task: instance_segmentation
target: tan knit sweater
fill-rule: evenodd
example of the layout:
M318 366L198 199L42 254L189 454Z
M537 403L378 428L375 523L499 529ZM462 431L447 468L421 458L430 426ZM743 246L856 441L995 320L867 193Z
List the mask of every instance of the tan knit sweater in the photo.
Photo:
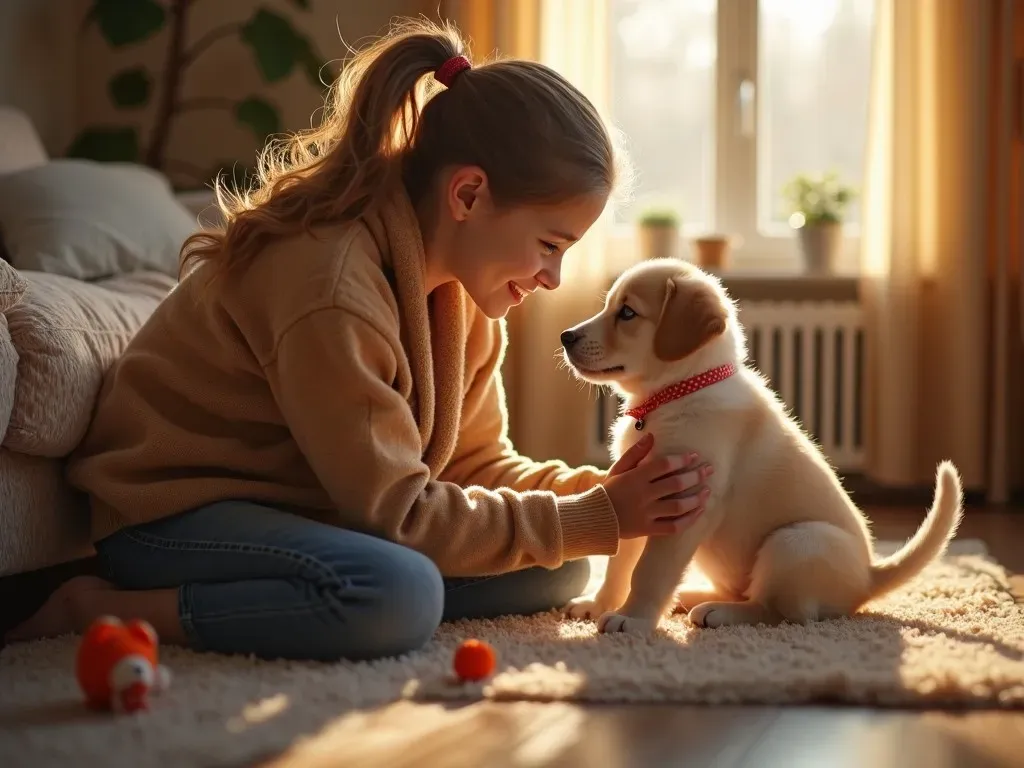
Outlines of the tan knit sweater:
M247 499L350 529L370 532L424 552L449 576L490 574L536 564L551 567L580 556L615 553L618 543L618 524L596 468L570 469L560 462L537 463L516 454L508 442L500 368L505 342L503 325L483 316L455 283L425 295L423 246L414 212L404 192L398 194L377 214L350 225L273 243L214 294L200 299L202 269L183 281L162 303L106 377L90 429L68 464L69 481L92 497L94 541L126 525L147 522L220 500Z

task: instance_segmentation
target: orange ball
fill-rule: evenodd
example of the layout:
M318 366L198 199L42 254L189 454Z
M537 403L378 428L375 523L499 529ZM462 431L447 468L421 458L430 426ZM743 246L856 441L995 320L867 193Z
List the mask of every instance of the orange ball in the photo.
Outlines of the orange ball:
M454 670L460 679L472 681L479 681L491 675L496 667L496 653L493 647L485 641L474 639L469 639L462 642L455 652L454 659Z

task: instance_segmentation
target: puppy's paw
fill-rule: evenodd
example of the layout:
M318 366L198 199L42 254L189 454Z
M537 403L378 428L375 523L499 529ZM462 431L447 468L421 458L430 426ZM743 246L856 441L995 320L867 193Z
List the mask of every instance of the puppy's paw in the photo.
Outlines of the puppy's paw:
M578 597L569 602L562 610L563 614L568 617L576 619L592 619L596 620L599 616L609 610L610 606L605 605L595 597L594 598L584 597Z
M694 607L688 614L689 621L698 627L713 628L727 626L756 625L760 623L771 623L771 615L761 606L752 602L736 603L722 602L705 602Z
M675 613L687 613L694 608L704 603L726 603L743 602L743 598L739 597L721 589L690 589L681 585L673 595Z
M655 631L657 627L657 622L652 622L646 619L626 616L615 612L606 612L598 619L598 631L605 634L618 633L624 633L636 635L646 635Z
M722 625L715 619L716 607L716 603L702 603L690 609L687 615L688 620L695 626L703 628L714 628Z

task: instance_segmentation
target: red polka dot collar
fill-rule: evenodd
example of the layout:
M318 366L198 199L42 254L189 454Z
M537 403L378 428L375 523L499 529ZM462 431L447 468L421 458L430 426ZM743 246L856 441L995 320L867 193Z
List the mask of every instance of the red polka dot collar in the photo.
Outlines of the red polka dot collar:
M729 363L706 371L702 373L671 385L659 391L638 406L624 411L625 415L636 419L635 428L640 431L644 428L646 416L661 406L724 380L735 374L737 370L736 364Z

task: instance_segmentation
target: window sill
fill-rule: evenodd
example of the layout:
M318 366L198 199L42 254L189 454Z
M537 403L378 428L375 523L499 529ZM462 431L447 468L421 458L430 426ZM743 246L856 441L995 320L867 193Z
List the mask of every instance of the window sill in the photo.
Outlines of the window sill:
M746 269L728 269L717 274L732 298L738 301L859 301L860 278L856 274L844 272L832 274L810 274L798 270L786 271Z
M808 272L803 269L798 248L794 240L787 238L768 239L766 248L748 245L733 250L724 269L708 271L718 276L734 300L820 301L855 301L859 299L860 276L858 268L858 243L852 239L844 241L835 271L826 274ZM638 244L633 233L627 229L620 229L609 238L608 245L611 257L607 263L613 278L640 259ZM678 257L694 264L694 254L688 238L681 237L676 253Z
M739 301L830 301L841 302L858 301L860 296L860 276L855 272L845 270L827 274L811 274L793 266L775 268L767 267L762 263L755 265L749 263L709 272L718 277L732 299ZM608 277L609 286L614 279L631 264L621 264L613 267Z

